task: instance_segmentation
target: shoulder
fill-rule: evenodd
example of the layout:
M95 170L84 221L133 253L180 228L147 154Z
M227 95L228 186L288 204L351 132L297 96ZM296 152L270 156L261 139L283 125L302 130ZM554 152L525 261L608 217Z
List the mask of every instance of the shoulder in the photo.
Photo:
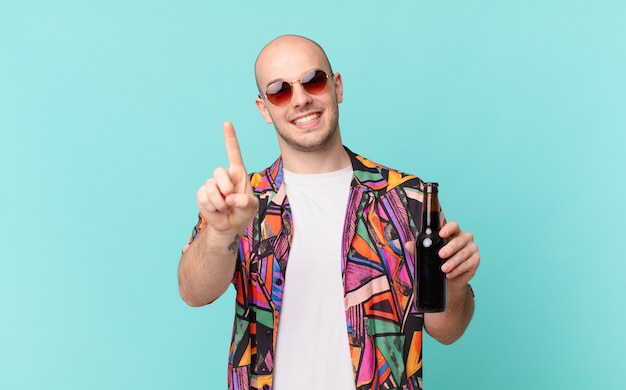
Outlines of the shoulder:
M423 181L416 175L404 172L370 160L367 158L349 151L352 161L355 178L360 185L367 187L373 190L387 192L399 189L405 189L422 192L423 187Z

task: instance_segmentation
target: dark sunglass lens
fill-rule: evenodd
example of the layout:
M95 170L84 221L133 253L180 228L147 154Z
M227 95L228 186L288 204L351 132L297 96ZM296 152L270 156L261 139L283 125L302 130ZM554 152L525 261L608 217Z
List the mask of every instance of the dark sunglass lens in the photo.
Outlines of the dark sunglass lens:
M327 83L327 76L325 72L320 70L312 71L306 74L302 78L302 85L307 92L312 93L318 93L322 92L325 88Z
M266 96L270 102L276 105L283 105L287 103L291 98L292 92L290 83L284 82L276 82L269 85L266 91Z

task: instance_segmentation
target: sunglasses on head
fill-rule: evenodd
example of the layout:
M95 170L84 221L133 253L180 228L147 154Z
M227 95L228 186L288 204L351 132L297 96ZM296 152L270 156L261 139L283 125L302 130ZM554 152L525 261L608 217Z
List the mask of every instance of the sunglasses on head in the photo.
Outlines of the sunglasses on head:
M273 104L278 106L287 104L291 100L293 93L293 85L295 82L299 82L307 93L314 94L318 94L325 90L329 75L321 69L307 71L301 76L299 80L295 80L291 82L281 81L280 80L272 83L267 86L264 96Z

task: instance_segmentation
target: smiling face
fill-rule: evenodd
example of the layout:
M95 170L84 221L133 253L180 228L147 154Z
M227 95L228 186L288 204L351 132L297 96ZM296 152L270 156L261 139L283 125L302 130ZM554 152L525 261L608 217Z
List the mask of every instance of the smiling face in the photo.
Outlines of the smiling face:
M257 82L262 98L256 98L257 107L267 123L274 123L282 155L292 152L315 152L332 147L341 146L338 121L338 105L342 100L342 82L340 74L331 75L331 68L326 56L319 46L305 38L294 36L283 36L274 40L264 48L257 59L255 70ZM277 81L284 81L291 84L292 92L291 100L283 105L275 105L264 97L267 86ZM315 69L321 69L329 75L325 89L319 93L307 93L299 81L304 74Z

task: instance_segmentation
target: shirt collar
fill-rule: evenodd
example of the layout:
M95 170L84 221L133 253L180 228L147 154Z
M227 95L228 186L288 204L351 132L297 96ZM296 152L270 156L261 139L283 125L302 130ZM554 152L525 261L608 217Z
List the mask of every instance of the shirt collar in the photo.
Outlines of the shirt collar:
M360 188L364 190L376 191L387 187L388 183L383 167L353 152L345 146L344 147L349 156L353 170L353 179L351 183L351 188ZM251 180L253 187L255 193L259 194L278 193L281 188L284 181L283 161L280 155L273 164L264 170L252 175ZM273 197L273 195L268 196Z

